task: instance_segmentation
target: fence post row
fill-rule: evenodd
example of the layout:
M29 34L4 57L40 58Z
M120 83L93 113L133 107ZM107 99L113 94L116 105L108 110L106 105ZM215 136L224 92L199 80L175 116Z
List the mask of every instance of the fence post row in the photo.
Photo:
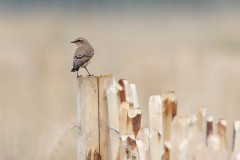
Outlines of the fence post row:
M197 115L183 116L177 115L177 100L174 92L168 92L158 95L151 96L149 100L149 127L142 126L142 109L138 101L137 90L135 84L130 84L127 80L123 79L116 82L111 75L102 76L78 77L78 103L77 107L78 129L78 140L77 159L80 160L210 160L214 159L221 160L240 160L240 121L235 121L233 127L232 152L228 152L227 133L227 121L224 119L220 119L215 128L214 117L207 114L207 107L201 107Z

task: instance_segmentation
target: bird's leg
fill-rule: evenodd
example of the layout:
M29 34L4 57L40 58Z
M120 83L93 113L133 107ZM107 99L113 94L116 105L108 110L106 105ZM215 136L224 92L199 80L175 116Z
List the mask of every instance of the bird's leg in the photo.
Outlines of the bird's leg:
M90 74L85 65L84 69L85 68L89 75L87 76L94 76Z

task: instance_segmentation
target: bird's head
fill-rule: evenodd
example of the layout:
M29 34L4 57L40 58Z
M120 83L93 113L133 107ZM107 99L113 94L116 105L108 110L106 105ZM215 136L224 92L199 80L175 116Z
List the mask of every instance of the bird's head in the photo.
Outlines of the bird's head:
M83 44L87 42L88 41L84 38L80 37L81 38L78 38L70 43L74 43L78 46L81 46Z

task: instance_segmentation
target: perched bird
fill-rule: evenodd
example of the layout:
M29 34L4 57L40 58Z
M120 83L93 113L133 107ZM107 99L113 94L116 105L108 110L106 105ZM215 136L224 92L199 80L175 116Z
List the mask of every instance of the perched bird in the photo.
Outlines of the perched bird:
M79 77L78 72L80 67L85 68L85 69L88 73L89 76L92 76L89 72L86 67L89 63L91 58L94 56L94 50L93 48L88 41L84 38L80 37L70 43L75 43L78 47L75 52L74 54L73 61L73 67L71 71L72 72L77 72L77 76Z

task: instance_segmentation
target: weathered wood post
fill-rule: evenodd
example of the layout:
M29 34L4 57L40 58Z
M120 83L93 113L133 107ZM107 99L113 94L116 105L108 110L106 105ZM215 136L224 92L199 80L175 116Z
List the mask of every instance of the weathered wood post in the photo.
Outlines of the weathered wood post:
M233 128L234 129L233 132L233 137L232 150L234 154L237 153L239 154L240 152L240 121L234 121Z
M149 100L149 123L150 133L149 137L150 147L150 154L151 160L160 160L164 153L163 138L163 111L162 100L160 96L151 96Z
M78 79L78 94L77 117L79 129L78 132L78 139L77 160L107 160L108 158L108 111L106 93L107 89L111 86L112 82L112 78L111 74L106 76L102 76L80 77Z
M177 100L175 95L174 92L165 92L167 93L163 93L161 97L162 98L163 106L163 139L165 147L165 152L163 158L163 160L168 160L170 159L170 155L171 137L171 128L172 122L177 113Z

